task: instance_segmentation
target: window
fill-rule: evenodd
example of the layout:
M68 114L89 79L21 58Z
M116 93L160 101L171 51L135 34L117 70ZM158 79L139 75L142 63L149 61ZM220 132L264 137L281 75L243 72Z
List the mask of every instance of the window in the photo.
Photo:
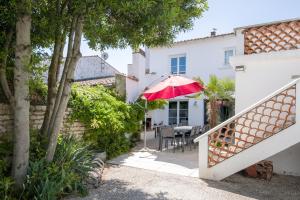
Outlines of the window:
M169 125L175 125L179 124L188 125L188 101L170 101L169 104Z
M234 49L227 49L226 51L225 49L224 56L224 63L225 65L229 65L229 58L234 55Z
M186 72L186 56L178 56L176 57L172 57L171 60L171 74L185 74Z

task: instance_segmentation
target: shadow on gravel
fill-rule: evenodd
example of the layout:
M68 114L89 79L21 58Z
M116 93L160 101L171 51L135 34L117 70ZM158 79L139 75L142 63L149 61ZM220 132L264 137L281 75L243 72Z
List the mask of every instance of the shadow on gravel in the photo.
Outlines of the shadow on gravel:
M134 188L130 188L128 183L117 179L113 179L111 180L106 180L101 184L99 188L91 190L88 197L84 198L81 199L86 200L171 200L171 199L167 197L168 193L166 192L161 192L153 194L150 194L143 191L139 189ZM181 199L176 199L172 198L172 200L180 200Z
M239 174L235 174L227 178L222 181L216 181L204 180L208 185L208 187L214 188L225 191L230 192L244 196L261 200L269 199L284 200L293 200L300 199L300 177L288 176L274 175L270 182L263 180L252 178L248 178L243 176Z

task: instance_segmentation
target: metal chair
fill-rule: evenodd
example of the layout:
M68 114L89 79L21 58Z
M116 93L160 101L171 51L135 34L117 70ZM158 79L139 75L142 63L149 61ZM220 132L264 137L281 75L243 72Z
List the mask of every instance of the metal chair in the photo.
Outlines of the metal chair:
M194 126L190 132L185 133L185 135L186 145L190 146L190 150L192 150L193 139L197 136L197 134L198 126Z
M175 134L175 138L174 151L175 151L176 146L180 146L182 148L182 152L184 152L184 146L185 138L185 134L181 132L177 132L176 134L174 133Z
M165 148L167 148L168 150L169 140L171 143L171 145L174 144L175 140L175 136L174 131L172 127L168 126L169 127L161 127L160 134L161 132L161 141L162 141L160 145L161 145L160 150L162 150L163 143L165 144Z
M206 132L210 129L209 124L205 124L202 128L201 130L201 134L204 134Z

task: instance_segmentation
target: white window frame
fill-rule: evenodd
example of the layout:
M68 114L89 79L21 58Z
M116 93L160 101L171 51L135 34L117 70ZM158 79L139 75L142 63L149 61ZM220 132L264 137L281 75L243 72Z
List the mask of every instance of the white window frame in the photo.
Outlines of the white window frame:
M235 56L236 55L236 51L235 47L227 47L229 48L224 48L223 53L223 66L228 67L230 67L229 59L230 57L228 59L228 63L224 62L226 61L225 58L226 60L225 53L227 51L231 51L232 50L233 51L233 55L231 56Z
M183 74L187 74L187 55L185 54L175 54L177 55L173 55L169 56L169 62L168 62L169 64L170 74L173 74L172 71L172 58L176 58L177 60L177 71L178 72L174 73L175 75L178 74L176 75ZM181 57L185 57L185 71L184 73L180 73L179 68L179 58Z

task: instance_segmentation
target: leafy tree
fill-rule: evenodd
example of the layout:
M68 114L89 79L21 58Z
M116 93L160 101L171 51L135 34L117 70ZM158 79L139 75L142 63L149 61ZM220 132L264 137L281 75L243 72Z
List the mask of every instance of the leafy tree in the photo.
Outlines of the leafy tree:
M56 1L44 1L46 5L42 6L46 14L44 18L52 17L49 23L55 31L51 37L54 38L54 48L48 75L48 97L47 108L42 129L42 134L49 137L49 142L47 150L47 160L52 162L57 142L57 138L70 95L72 81L76 64L81 55L80 51L80 47L83 33L91 48L98 49L103 49L111 47L118 48L129 46L136 50L140 45L154 46L170 44L178 32L187 30L192 27L193 19L200 16L207 8L207 4L206 0L168 0L164 1L156 0L149 1L133 0L126 0L122 1L112 0L105 1L93 0L88 0L84 1L78 0L58 0ZM58 77L66 36L68 37L67 48L67 55L64 62L62 75L57 88ZM49 7L49 11L44 9Z
M39 39L41 34L31 34L36 32L37 28L32 26L32 13L34 13L32 6L37 1L23 0L18 1L10 0L0 0L0 67L0 80L1 90L9 103L11 109L14 114L14 141L12 173L16 186L20 188L24 180L27 170L28 164L29 134L29 87L32 67L37 63L36 59L39 57L40 47L45 47L50 44L48 39L44 38L43 40Z
M28 86L31 68L34 62L33 55L38 55L41 49L46 48L52 49L51 61L48 72L48 86L47 107L41 132L43 136L49 138L46 154L46 161L51 162L54 156L58 136L70 95L76 64L81 56L80 47L83 36L87 39L91 48L101 50L108 48L124 48L129 45L135 50L141 45L153 46L166 45L172 42L178 32L190 29L195 18L199 17L207 8L207 0L153 0L149 1L139 0L109 0L105 1L95 0L48 0L38 1L22 0L18 1L10 0L0 0L0 27L0 82L4 93L10 104L15 116L14 142L13 175L19 187L24 179L28 163L29 133L29 115ZM14 66L13 74L14 80L13 87L9 82L9 77L7 77L9 66ZM66 47L66 58L62 61L64 48ZM62 64L62 72L59 71ZM58 74L62 74L61 79Z
M216 76L215 75L211 75L209 80L207 84L204 83L199 77L195 78L200 84L204 85L205 90L204 88L203 94L206 99L207 99L209 104L208 109L209 126L211 128L215 127L218 123L219 111L219 101L221 100L225 100L231 102L235 99L233 99L233 94L235 90L235 86L234 81L228 78L220 79Z

